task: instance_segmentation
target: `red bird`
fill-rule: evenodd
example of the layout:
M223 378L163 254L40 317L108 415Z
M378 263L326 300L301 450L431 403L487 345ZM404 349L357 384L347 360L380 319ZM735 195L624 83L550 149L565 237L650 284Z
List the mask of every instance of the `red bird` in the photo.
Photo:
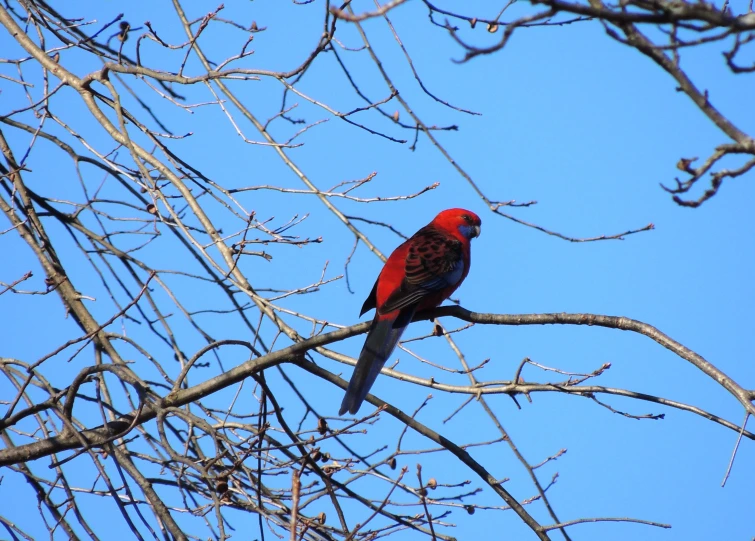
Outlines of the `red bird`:
M437 307L459 287L469 272L470 264L470 240L480 235L481 220L475 213L463 209L455 208L442 211L433 220L396 249L387 260L370 294L364 303L360 316L375 307L376 313L338 414L342 415L347 411L353 414L357 412L378 375L416 312Z

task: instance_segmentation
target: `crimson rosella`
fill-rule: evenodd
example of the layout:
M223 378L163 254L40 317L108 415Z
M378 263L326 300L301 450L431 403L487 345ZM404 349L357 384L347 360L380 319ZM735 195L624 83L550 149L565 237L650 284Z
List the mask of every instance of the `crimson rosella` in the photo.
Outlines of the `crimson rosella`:
M433 220L396 249L388 258L371 292L363 305L360 316L375 307L376 313L338 414L342 415L347 411L353 414L357 412L379 373L393 351L406 327L412 320L415 312L436 307L451 295L461 284L469 272L470 264L470 240L480 235L481 220L475 213L463 209L455 208L442 211Z

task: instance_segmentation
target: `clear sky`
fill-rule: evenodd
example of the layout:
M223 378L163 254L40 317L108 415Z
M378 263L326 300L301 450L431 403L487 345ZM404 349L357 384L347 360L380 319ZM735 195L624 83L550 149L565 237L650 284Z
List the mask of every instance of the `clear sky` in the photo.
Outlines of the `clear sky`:
M404 234L411 234L444 208L463 206L482 216L482 236L473 243L471 273L455 297L469 310L497 313L577 312L626 316L649 323L695 351L747 388L755 388L755 245L754 174L724 183L719 193L699 209L680 208L658 184L672 185L680 157L705 157L728 139L679 91L671 78L643 55L611 40L597 22L518 30L504 51L459 65L463 53L442 29L429 23L424 3L413 0L391 12L391 18L427 89L453 105L481 113L476 117L447 108L422 94L389 30L381 19L364 22L373 45L406 100L429 125L458 125L458 131L436 132L437 139L491 200L538 201L535 206L507 210L516 217L577 238L610 235L654 223L655 229L617 240L573 244L494 215L436 148L421 136L415 152L409 149L414 134L373 113L359 113L356 120L408 143L399 145L346 123L295 95L293 117L327 121L302 135L289 155L320 189L377 172L376 178L353 194L363 197L406 195L438 182L440 186L410 201L362 204L334 199L343 213L391 223ZM575 540L751 539L755 534L753 500L755 444L743 439L726 486L721 486L738 433L693 414L637 401L600 396L615 409L635 414L665 414L664 420L637 420L617 415L584 398L543 392L515 403L507 396L491 396L490 403L521 452L534 464L566 448L566 454L538 470L543 485L559 473L548 495L561 520L589 517L629 517L672 524L670 531L640 524L604 523L578 525L569 530ZM744 410L729 393L690 364L643 336L593 327L475 327L455 336L471 365L491 359L476 375L481 380L510 380L523 357L564 371L590 372L609 362L612 367L594 383L660 396L694 405L741 425ZM251 191L238 196L246 207L281 224L295 215L308 217L295 233L324 241L301 249L270 246L273 262L250 258L243 269L258 287L295 288L316 282L326 262L328 279L342 274L354 238L314 196ZM232 188L265 184L300 189L306 188L269 148L245 143L216 105L188 114L137 85L174 132L195 134L169 146L219 183ZM254 36L254 54L241 63L246 68L292 69L302 62L321 34L322 1L302 6L279 0L228 2L222 16L268 28ZM0 355L32 361L79 333L54 297L5 296L0 297ZM746 133L755 133L754 75L731 76L717 45L685 53L682 67ZM340 279L312 294L288 298L279 304L343 325L353 324L381 266L381 261L360 244L348 269L352 294ZM494 440L498 433L483 409L474 401L448 423L442 423L467 397L437 393L417 419L457 442ZM184 41L174 13L155 2L66 1L66 14L106 22L122 12L134 27L149 19L165 41ZM461 539L534 539L513 512L487 511L468 516L462 509L446 519L458 525L443 532ZM303 78L299 90L341 112L362 106L330 55L323 55ZM521 501L537 493L507 444L498 443L471 451ZM41 186L60 181L59 197L77 188L70 161L40 145L28 182ZM474 474L445 454L401 457L412 473L420 460L424 475L449 483L471 479L471 487L484 486ZM8 282L31 269L43 276L30 253L12 233L0 237L1 252L0 280ZM264 120L280 107L280 83L265 80L230 85ZM429 390L382 375L373 388L374 394L408 412L416 410ZM390 95L364 52L343 52L352 74L372 100ZM29 497L28 511L12 515L32 532L38 515L32 492L17 475L1 472L0 502ZM202 45L217 62L238 50L246 35L211 25ZM291 377L312 387L313 401L323 414L336 414L343 392L291 368ZM100 315L113 313L102 286L76 257L70 257L71 272L85 294L104 300L90 308ZM383 444L393 447L402 427L385 414L355 445L364 452ZM400 370L463 386L467 377L431 369L399 350ZM442 339L413 346L418 355L457 370L459 361ZM208 317L203 322L215 338L249 338L235 320ZM154 266L180 266L185 253L156 243L147 255ZM383 228L359 224L386 255L401 241ZM190 295L191 283L173 285L193 301L191 309L228 308L226 300ZM73 91L64 90L60 114L69 118L84 107ZM47 375L59 386L70 380L72 367L62 359ZM62 58L80 76L98 67L66 51ZM238 516L237 526L249 525L233 539L256 539L256 517ZM560 377L527 366L522 375L526 381L554 381ZM340 39L347 48L360 46L352 26L340 22ZM190 17L201 17L216 6L206 2L185 2ZM108 521L119 520L117 512L104 507L97 526L106 540ZM203 86L183 90L193 103L213 99ZM10 90L0 95L1 115L13 108L2 100L24 101L21 92ZM319 357L318 364L348 378L351 368ZM462 35L482 45L496 39L480 28ZM364 338L356 337L334 348L356 356ZM283 141L300 128L279 122L271 131ZM74 129L94 134L93 121L82 114L74 120ZM487 489L470 501L494 506L503 504ZM466 12L492 16L499 10L469 2ZM1 31L0 49L20 56L6 31ZM178 323L189 349L205 343ZM430 323L414 323L405 337L428 334ZM541 522L550 523L541 503L527 507ZM11 144L28 145L28 135L7 131ZM426 449L434 444L410 434L408 445ZM158 59L165 53L146 42L144 57ZM139 333L129 321L120 321L110 330ZM260 139L251 124L240 125L248 139ZM199 74L198 63L190 58L186 73ZM355 11L374 9L373 3L360 2ZM61 230L55 230L62 244L72 246ZM222 361L230 367L240 359L231 355ZM155 350L170 356L170 349L154 343ZM384 107L389 113L400 107L393 101ZM3 379L0 395L12 393ZM39 337L39 317L47 323ZM206 377L221 370L213 364ZM125 95L126 106L139 108Z

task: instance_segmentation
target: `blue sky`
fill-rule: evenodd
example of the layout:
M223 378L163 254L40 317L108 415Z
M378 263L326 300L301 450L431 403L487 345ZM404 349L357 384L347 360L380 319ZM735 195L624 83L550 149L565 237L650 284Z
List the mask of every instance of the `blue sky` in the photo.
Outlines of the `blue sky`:
M755 265L752 175L725 182L718 195L697 210L678 207L658 184L672 185L679 157L704 157L727 139L651 60L607 37L598 23L518 30L504 51L458 65L463 53L442 30L429 24L423 3L411 0L390 15L426 86L443 99L483 114L471 117L435 103L420 91L384 21L368 20L364 28L403 96L428 124L458 125L459 131L437 133L440 142L492 200L538 201L527 209L509 209L514 216L577 238L608 235L654 223L656 229L619 240L573 244L494 216L434 146L421 136L416 151L362 131L293 95L288 103L300 103L291 116L329 120L304 134L289 155L320 189L376 172L376 178L354 194L365 197L409 194L438 181L439 188L405 202L363 204L334 200L341 211L391 223L404 234L411 234L444 208L462 206L477 212L483 221L481 238L474 240L472 271L456 296L468 310L499 313L578 312L627 316L649 323L689 347L748 388L754 387ZM725 489L720 486L738 434L695 415L645 403L602 396L613 407L636 414L665 413L665 419L640 421L616 415L583 398L542 392L518 409L508 396L488 399L521 452L534 464L566 447L568 453L539 470L543 485L558 471L558 481L547 494L562 521L585 517L630 517L673 524L671 530L626 523L583 524L569 530L575 540L749 539L754 535L751 496L755 447L744 439ZM694 367L643 336L592 327L477 327L455 336L471 364L492 360L476 377L488 380L510 379L523 357L567 371L590 372L608 361L612 367L595 382L690 403L739 424L745 412L732 396ZM243 260L243 269L257 287L294 288L316 282L327 261L329 279L341 274L354 238L315 197L255 191L238 195L246 207L281 224L294 215L309 215L296 234L324 240L303 248L269 246L274 261ZM305 187L269 148L245 144L217 107L201 107L191 116L135 83L175 133L194 132L192 137L171 143L171 148L227 188L264 184L301 189ZM229 2L222 16L269 28L254 37L255 54L242 62L243 67L291 69L303 60L321 32L322 1L301 7L286 1ZM0 297L2 355L32 361L79 333L55 297L5 296ZM718 107L748 133L755 133L752 75L731 76L716 45L684 53L681 64ZM280 304L343 325L353 324L382 263L361 244L348 268L353 295L341 279L312 294L288 299ZM495 426L475 402L448 423L442 422L466 397L436 394L418 419L457 442L485 441L497 437ZM134 26L149 19L165 41L185 39L169 10L144 3L70 2L65 13L108 21L122 11ZM361 106L330 54L317 60L298 88L341 112ZM458 510L448 520L458 525L444 532L460 539L486 538L493 531L513 540L530 538L512 512L486 511L470 516ZM35 149L27 182L64 198L72 189L80 197L70 161L41 143ZM473 449L472 453L521 500L536 494L531 482L505 443ZM73 250L65 232L51 225L79 290L100 299L89 308L103 319L114 310L101 286ZM262 120L276 113L280 105L280 85L271 79L230 85ZM445 483L478 478L445 455L405 456L399 462ZM42 273L18 237L0 236L0 250L14 255L0 263L0 280L8 282L32 268L40 284ZM410 413L419 406L429 390L382 376L373 388L374 394ZM365 53L343 52L353 75L373 100L389 95ZM113 147L88 117L75 93L65 89L58 111L83 133L102 137L101 150ZM236 52L246 35L211 25L202 45L216 61ZM313 400L323 414L335 415L343 393L292 368L291 377L312 388ZM354 444L364 452L386 442L393 447L402 427L386 415ZM195 267L165 237L142 254L155 266ZM227 300L192 292L193 283L176 278L171 285L188 299L189 309L227 308ZM215 338L249 338L236 320L210 316L199 320ZM463 386L467 378L433 370L398 351L402 370ZM456 369L459 361L441 339L416 345L415 352ZM411 142L413 134L374 114L360 113L358 121ZM46 376L62 387L90 357L67 363L61 358ZM5 473L0 498L34 497L18 476ZM360 226L386 255L400 239L379 227ZM80 76L98 67L77 54L64 51L62 60ZM175 322L188 353L205 344L187 324ZM144 58L169 60L164 69L175 70L177 60L146 42ZM25 527L35 532L36 505L13 516ZM360 44L353 28L341 22L340 39L351 48ZM118 321L110 330L149 338L128 321ZM355 356L364 338L354 337L334 349ZM237 526L244 526L250 539L256 538L256 518L238 515ZM191 17L200 17L215 6L207 3L185 3ZM98 501L102 533L117 512ZM212 99L204 88L179 89L195 102ZM317 357L319 365L348 377L351 368ZM527 381L548 381L552 376L528 366L523 375ZM283 140L299 129L279 122L271 131ZM480 28L463 36L482 44L494 39ZM473 500L488 506L502 503L485 490ZM23 149L29 136L7 131L10 142ZM550 523L541 504L533 503L527 509L545 523ZM411 433L406 444L425 449L434 445ZM405 337L427 334L429 323L416 323ZM23 95L10 88L3 98L23 104ZM8 33L0 33L0 50L13 49ZM230 353L221 360L229 367L245 359ZM483 2L464 9L490 17ZM241 124L248 139L260 139L250 124ZM218 395L217 404L227 404L235 389ZM215 363L193 383L220 371ZM97 186L102 175L91 171L87 182ZM191 58L186 71L199 74L197 62ZM167 356L170 350L155 342L155 351ZM6 397L11 391L4 379L0 391ZM371 9L371 3L361 2L355 11ZM304 334L309 327L290 321ZM83 480L88 464L80 458ZM126 95L124 104L138 108Z

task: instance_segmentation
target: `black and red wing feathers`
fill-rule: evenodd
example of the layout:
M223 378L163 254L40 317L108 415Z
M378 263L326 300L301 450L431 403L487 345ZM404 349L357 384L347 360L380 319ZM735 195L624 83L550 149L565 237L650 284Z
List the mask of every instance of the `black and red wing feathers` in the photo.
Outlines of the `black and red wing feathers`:
M377 302L377 295L378 283L379 279L376 279L375 283L370 293L364 303L361 309L360 313L360 317L370 310L376 308Z
M417 304L425 297L439 292L458 283L463 275L464 265L462 254L462 244L459 240L431 227L424 227L410 240L409 247L405 260L404 269L405 275L399 287L390 295L379 309L379 313L387 313Z

